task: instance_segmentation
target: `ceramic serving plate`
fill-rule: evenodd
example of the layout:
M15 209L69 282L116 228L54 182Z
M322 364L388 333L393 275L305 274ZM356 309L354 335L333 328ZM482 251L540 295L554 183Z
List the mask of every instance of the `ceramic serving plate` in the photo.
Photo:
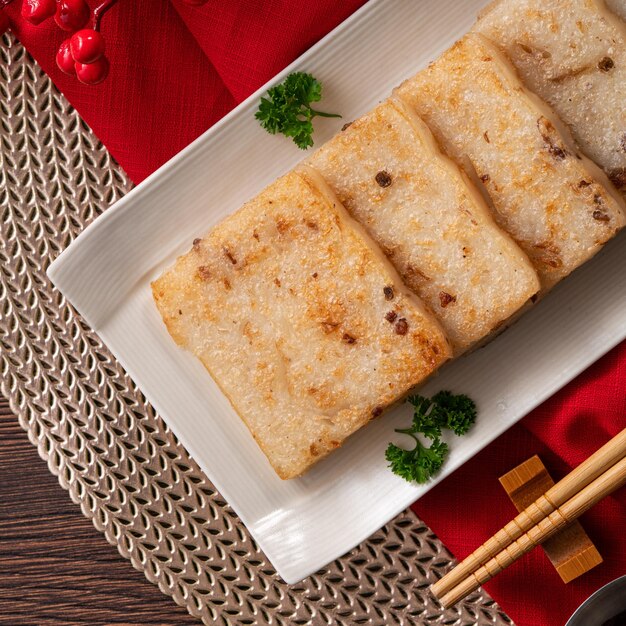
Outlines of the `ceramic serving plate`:
M237 513L286 582L297 582L364 540L626 336L626 237L617 237L600 255L557 287L554 292L488 346L449 365L422 390L426 395L442 389L468 393L478 402L479 420L468 436L450 439L451 454L439 476L425 487L408 484L388 471L383 453L396 428L410 420L408 407L400 407L362 430L302 478L285 482L278 479L245 427L198 360L177 347L167 334L152 300L149 285L178 255L186 251L194 240L305 156L289 139L264 133L253 115L265 86L97 219L64 251L49 269L50 278L101 337ZM470 28L484 1L467 0L461 9L456 0L372 0L273 80L273 84L294 70L311 71L324 85L323 109L342 112L343 120L316 120L316 144L328 139L346 122L359 116L389 94L394 86L429 62Z

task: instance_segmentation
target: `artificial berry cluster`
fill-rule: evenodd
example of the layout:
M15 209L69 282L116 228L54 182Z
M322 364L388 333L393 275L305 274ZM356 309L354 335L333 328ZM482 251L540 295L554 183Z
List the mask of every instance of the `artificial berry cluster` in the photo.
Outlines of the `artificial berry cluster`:
M91 28L85 28L91 17L92 13L86 0L22 0L21 15L25 21L37 26L52 17L60 29L73 34L61 44L56 55L57 64L63 72L77 77L80 82L89 85L95 85L105 80L109 70L109 63L104 54L105 46L103 37L100 31L100 23L103 16L118 0L105 0L94 9ZM10 27L8 16L2 9L13 0L0 0L0 36Z
M56 62L61 71L69 75L76 76L80 82L89 85L99 84L107 77L109 70L109 62L105 55L105 42L100 30L100 23L103 16L118 0L105 0L91 12L86 0L22 0L21 15L28 22L37 26L52 17L60 29L73 34L62 42L56 54ZM9 18L2 9L14 0L0 0L0 36L10 28ZM183 0L187 5L200 6L209 0ZM92 17L92 26L85 28Z
M69 38L63 41L56 54L56 61L59 68L68 75L76 75L79 81L85 84L92 85L98 84L104 80L108 74L110 64L104 54L105 46L104 39L100 32L94 29L86 28L76 32Z

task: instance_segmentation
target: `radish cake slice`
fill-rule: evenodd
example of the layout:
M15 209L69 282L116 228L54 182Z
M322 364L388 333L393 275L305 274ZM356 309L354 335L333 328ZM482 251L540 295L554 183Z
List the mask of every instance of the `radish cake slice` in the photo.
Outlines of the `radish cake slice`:
M500 327L539 290L538 278L527 257L508 235L497 226L482 196L452 160L442 154L429 130L411 109L400 101L392 98L357 120L314 153L306 162L321 173L350 214L364 226L399 271L406 284L422 298L442 324L457 355Z
M540 277L544 292L595 254L624 225L623 200L594 163L579 153L557 117L545 103L524 88L513 68L498 47L480 34L473 33L464 37L427 68L403 83L396 91L397 95L413 108L428 125L442 147L488 190L496 219L528 255Z
M280 178L242 208L193 243L193 248L152 284L154 300L171 335L178 345L194 353L204 364L249 429L278 475L284 479L299 476L317 461L341 445L349 435L378 415L428 376L452 353L441 327L415 295L404 286L390 262L346 212L318 174L304 167Z
M570 128L574 138L585 153L603 168L617 187L626 192L626 24L607 9L602 0L503 0L488 7L474 28L499 45L514 64L525 84L547 102ZM614 8L620 9L620 2L616 2Z

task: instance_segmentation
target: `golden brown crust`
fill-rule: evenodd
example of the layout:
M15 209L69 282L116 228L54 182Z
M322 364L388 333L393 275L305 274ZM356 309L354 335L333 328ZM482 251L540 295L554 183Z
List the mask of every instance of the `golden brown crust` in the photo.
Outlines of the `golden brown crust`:
M178 259L175 266L153 283L153 298L174 341L199 357L247 425L281 479L296 477L344 442L346 438L426 377L451 354L442 330L404 286L380 251L362 234L322 182L312 172L302 171L285 175L196 243L190 252ZM408 327L403 334L384 317L392 308ZM395 294L390 302L388 287Z
M420 114L448 153L483 182L492 199L496 219L501 227L511 234L533 263L541 279L544 292L595 254L624 224L623 202L596 166L578 151L559 119L547 105L524 87L512 66L497 46L478 33L470 33L445 52L437 61L398 88L397 94ZM597 219L599 209L608 219Z
M430 131L411 109L398 99L390 98L359 119L320 148L307 160L308 164L319 170L351 215L363 225L399 271L403 279L424 301L443 326L453 345L455 354L459 354L484 337L522 306L539 288L539 281L527 257L508 235L497 226L482 196L452 160L442 154Z

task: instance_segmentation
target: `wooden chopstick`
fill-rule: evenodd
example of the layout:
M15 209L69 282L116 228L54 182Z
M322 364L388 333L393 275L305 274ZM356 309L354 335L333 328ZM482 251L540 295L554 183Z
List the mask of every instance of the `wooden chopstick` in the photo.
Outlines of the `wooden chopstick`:
M624 457L579 492L517 539L441 597L440 601L444 608L448 608L458 602L532 549L558 532L565 526L573 521L603 498L626 483L626 457Z
M626 429L624 429L582 463L510 522L447 574L431 586L431 590L436 597L442 598L474 572L501 552L514 541L518 539L611 467L626 456Z

